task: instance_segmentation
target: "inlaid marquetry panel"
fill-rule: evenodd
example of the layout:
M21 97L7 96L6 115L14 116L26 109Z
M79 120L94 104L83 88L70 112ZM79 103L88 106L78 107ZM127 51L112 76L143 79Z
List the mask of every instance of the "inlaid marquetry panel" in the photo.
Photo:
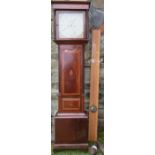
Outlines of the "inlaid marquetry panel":
M79 111L80 109L80 98L65 98L63 99L62 100L62 110L65 111L65 110L70 111Z
M61 45L60 48L60 55L61 63L60 68L61 72L60 76L61 86L62 95L79 95L81 94L82 76L82 67L81 69L82 63L82 51L83 46L81 45Z

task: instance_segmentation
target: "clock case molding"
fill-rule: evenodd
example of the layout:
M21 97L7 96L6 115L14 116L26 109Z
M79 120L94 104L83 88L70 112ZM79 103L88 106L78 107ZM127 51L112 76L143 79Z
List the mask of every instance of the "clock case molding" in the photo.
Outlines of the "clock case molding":
M63 149L88 149L88 115L85 111L84 100L84 49L85 45L88 41L88 25L89 21L88 18L88 14L90 3L86 1L82 2L72 1L52 1L52 6L54 13L54 40L58 45L58 51L59 59L58 57L59 65L59 84L58 107L58 111L55 116L55 140L53 148L54 150ZM84 33L83 38L60 38L58 31L59 30L57 22L58 20L58 15L59 11L85 11L84 26Z

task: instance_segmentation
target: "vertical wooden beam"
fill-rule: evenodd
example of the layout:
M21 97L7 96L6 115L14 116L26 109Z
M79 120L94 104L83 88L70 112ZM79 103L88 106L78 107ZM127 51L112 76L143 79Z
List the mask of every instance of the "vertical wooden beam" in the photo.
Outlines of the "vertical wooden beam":
M93 141L95 142L97 141L98 119L98 115L99 97L99 79L100 61L100 44L101 32L101 28L92 30L92 51L91 68L90 86L90 97L89 110L90 108L89 115L89 141ZM96 112L92 112L91 109L95 108L95 106L97 110Z

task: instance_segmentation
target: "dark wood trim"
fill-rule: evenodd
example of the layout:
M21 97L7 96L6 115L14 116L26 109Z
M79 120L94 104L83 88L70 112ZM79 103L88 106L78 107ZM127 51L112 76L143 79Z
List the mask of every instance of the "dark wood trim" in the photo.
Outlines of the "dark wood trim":
M89 32L88 34L89 30L89 22L90 18L89 20L89 14L88 9L85 14L86 18L85 24L86 38L89 39Z
M81 4L77 5L71 4L70 5L68 4L58 5L60 4L55 4L54 6L53 4L53 9L57 10L61 10L59 9L63 10L61 9L67 10L71 8L75 10L78 10L83 9L88 10L89 6L88 8L88 5L82 5L84 4L79 5Z
M53 41L58 44L86 44L88 41L88 39L84 39L78 40L79 39L74 40L76 39L72 40L67 40L57 39L59 40L55 39Z
M51 2L52 6L54 4L86 4L90 5L90 2L88 1L63 1L65 0L61 1L54 1L52 0Z
M59 9L67 9L67 10L71 8L75 10L83 9L88 10L90 6L90 2L86 1L53 1L51 2L54 10Z
M53 18L54 16L54 21L53 19L54 23L53 21L54 27L54 40L56 37L57 26L55 25L57 25L56 20L56 10L52 10L54 11Z
M65 149L77 149L88 150L88 143L82 143L84 144L80 143L82 144L54 144L53 147L54 150Z

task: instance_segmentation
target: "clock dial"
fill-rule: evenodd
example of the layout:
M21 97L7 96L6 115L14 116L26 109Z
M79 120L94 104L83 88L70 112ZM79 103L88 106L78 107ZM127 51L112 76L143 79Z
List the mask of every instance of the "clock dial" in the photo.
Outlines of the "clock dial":
M64 11L59 13L59 19L58 17L59 21L58 21L59 23L59 38L84 38L84 15L85 15L83 11Z

